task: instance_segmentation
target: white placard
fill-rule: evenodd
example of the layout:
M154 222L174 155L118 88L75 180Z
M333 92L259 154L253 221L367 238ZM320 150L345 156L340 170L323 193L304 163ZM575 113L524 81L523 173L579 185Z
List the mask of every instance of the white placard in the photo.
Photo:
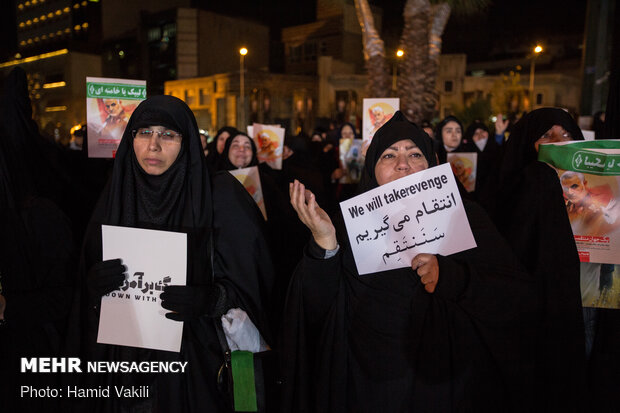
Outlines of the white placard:
M121 258L123 263L127 268L127 279L121 288L102 297L97 343L101 343L179 352L181 345L183 323L165 318L165 314L169 311L161 307L160 294L166 285L186 285L187 259L187 234L181 233L102 225L103 260Z
M595 140L595 132L591 130L583 130L583 129L581 130L584 137L584 140Z
M357 268L360 275L410 266L413 258L420 253L448 255L476 247L476 245L450 165L444 164L401 178L345 201L340 204Z
M395 112L399 110L399 98L367 98L363 100L363 114L362 121L363 125L362 136L363 140L362 147L362 152L364 156L369 145L376 131L388 121L393 116Z

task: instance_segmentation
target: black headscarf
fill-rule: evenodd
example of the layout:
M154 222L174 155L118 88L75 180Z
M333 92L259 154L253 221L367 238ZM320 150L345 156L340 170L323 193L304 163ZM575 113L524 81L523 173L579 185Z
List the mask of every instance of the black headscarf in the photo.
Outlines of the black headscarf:
M464 132L462 141L457 150L464 152L481 152L476 144L473 139L476 130L481 129L489 133L489 138L487 142L487 146L494 138L490 135L488 127L483 123L479 121L475 121L469 125L465 132Z
M440 164L447 163L447 152L444 145L442 131L444 127L447 123L452 121L458 123L463 133L463 128L462 124L456 117L452 116L448 116L437 124L434 131L435 147Z
M400 140L407 139L412 140L421 151L427 160L430 168L437 165L433 142L427 134L415 124L408 121L401 111L397 111L391 119L387 122L375 133L366 153L365 164L359 186L359 192L365 192L379 186L374 173L375 167L382 153L389 147Z
M225 147L218 161L218 166L217 170L229 170L240 169L232 164L229 159L229 153L232 142L235 137L240 135L245 137L249 140L253 153L252 158L250 162L246 167L256 166L259 164L257 156L257 148L254 140L250 138L247 134L237 131L236 130L236 134L229 137L226 142Z
M117 152L107 200L107 205L104 223L115 225L134 226L139 224L170 229L207 228L210 224L212 215L211 198L211 191L208 172L195 119L189 107L180 99L170 96L155 96L144 101L135 109L127 125ZM156 125L162 126L177 131L182 135L181 150L176 160L167 171L158 176L148 175L139 165L133 149L132 130Z
M505 145L503 158L499 170L499 182L500 188L513 181L528 164L538 159L538 154L535 148L534 143L539 139L550 129L555 125L559 125L572 135L572 140L584 140L583 135L579 127L573 118L565 110L558 108L542 108L533 111L524 116L520 121L516 123Z
M219 159L221 156L221 154L217 152L217 143L219 138L222 133L226 132L229 134L229 138L227 140L239 133L239 132L236 128L228 126L224 126L218 130L214 138L207 146L208 151L207 158L207 163L214 171L217 166Z

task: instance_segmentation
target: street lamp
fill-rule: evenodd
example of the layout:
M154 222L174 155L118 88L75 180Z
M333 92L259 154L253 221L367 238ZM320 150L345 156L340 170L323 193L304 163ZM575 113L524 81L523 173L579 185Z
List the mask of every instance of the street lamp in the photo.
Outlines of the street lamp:
M248 52L248 50L245 46L239 49L240 59L240 114L241 112L240 121L240 128L244 127L245 119L244 93L244 59Z
M397 59L395 59L393 63L392 90L395 91L397 90L397 69L398 59L402 58L404 56L404 52L402 49L398 49L395 54L396 54Z
M538 45L533 49L533 54L531 55L530 76L530 83L529 87L530 95L530 112L534 107L534 86L535 64L535 60L538 56L543 50L542 46Z

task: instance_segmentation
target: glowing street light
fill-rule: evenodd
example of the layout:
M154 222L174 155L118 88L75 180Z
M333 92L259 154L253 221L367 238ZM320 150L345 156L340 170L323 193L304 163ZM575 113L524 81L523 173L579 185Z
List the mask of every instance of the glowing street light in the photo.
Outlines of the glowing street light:
M244 59L248 52L248 50L245 46L239 49L240 59L240 117L239 121L240 123L239 128L243 128L245 121L244 90Z
M397 58L393 63L393 69L392 86L392 90L395 92L397 88L397 69L398 59L402 58L404 56L404 52L402 49L398 49L395 54Z
M534 109L534 87L535 65L535 60L538 56L543 50L543 47L540 45L536 45L531 56L530 75L529 96L530 94L530 111Z

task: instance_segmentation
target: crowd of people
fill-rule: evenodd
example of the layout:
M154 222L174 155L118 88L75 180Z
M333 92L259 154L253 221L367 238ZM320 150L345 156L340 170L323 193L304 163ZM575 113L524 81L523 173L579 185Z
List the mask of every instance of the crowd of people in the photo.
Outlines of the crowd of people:
M114 161L88 159L85 148L68 157L43 138L33 122L24 71L17 69L10 75L1 104L0 150L0 412L68 411L87 412L231 412L230 394L218 380L226 363L218 323L231 309L240 309L248 316L277 362L259 386L269 397L259 402L258 411L281 412L618 411L620 321L615 310L588 311L581 304L580 274L594 269L579 262L563 188L580 177L568 175L564 184L553 169L536 159L540 144L584 139L576 121L561 108L543 108L529 112L512 125L499 116L493 126L481 118L466 127L452 115L435 124L415 125L398 111L376 131L365 155L359 184L339 182L345 172L339 156L339 141L357 136L356 126L345 123L331 130L317 129L310 135L286 136L281 171L258 161L255 140L232 126L222 127L212 139L200 132L193 113L183 101L170 96L152 96L141 103L127 121ZM417 254L406 268L359 276L338 202L445 162L452 152L478 153L475 192L459 188L477 247L453 255ZM122 258L102 259L102 224L187 233L187 283L167 286L159 298L165 317L184 324L180 352L97 343L102 297L121 287L128 275ZM20 374L20 357L69 357L95 361L187 361L185 374ZM133 398L118 397L73 399L20 397L20 386L57 387L68 383L86 388L149 386L148 396ZM257 166L264 199L264 212L229 170Z

